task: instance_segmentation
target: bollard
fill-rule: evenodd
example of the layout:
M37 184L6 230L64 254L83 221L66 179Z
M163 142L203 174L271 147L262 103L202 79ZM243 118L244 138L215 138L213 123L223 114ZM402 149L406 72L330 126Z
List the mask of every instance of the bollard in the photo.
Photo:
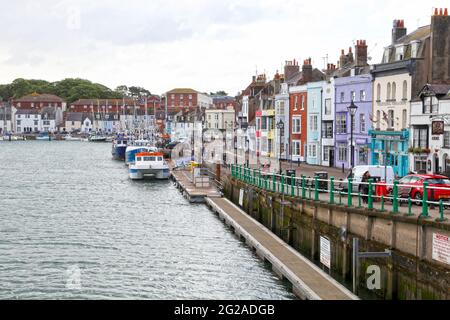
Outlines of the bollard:
M351 207L352 205L352 178L348 178L348 188L347 203L348 207Z
M369 179L369 183L368 198L368 209L373 209L373 189L372 182L373 184L373 179Z
M305 177L304 175L300 176L302 177L302 199L305 199L306 197L305 181Z
M429 217L428 206L428 189L427 191L428 186L428 182L425 181L423 184L423 192L422 209L422 216L423 218L427 218Z
M398 181L394 181L393 192L393 208L392 213L396 214L397 213L399 212L398 192Z
M318 201L319 199L318 183L318 177L316 174L315 179L315 199L313 200Z
M330 177L330 204L334 204L334 177Z
M291 196L294 197L295 195L294 180L295 176L293 173L291 176Z

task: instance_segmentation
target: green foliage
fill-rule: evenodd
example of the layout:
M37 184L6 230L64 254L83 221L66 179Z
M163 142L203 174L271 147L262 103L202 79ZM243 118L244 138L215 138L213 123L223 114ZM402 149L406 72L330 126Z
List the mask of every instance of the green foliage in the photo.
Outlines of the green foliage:
M120 97L125 97L137 99L141 99L147 97L151 95L150 91L142 87L134 86L127 87L126 85L120 85L122 86L118 86L115 90L116 93L120 95Z
M0 85L0 97L5 101L12 99L16 99L35 92L41 94L45 93L57 95L69 103L82 98L106 99L123 98L122 92L114 91L103 85L97 83L93 83L88 80L76 78L69 78L54 82L50 82L43 80L27 79L19 78L8 84Z
M229 95L224 91L222 90L220 91L218 91L214 93L212 92L210 92L210 95L225 96Z

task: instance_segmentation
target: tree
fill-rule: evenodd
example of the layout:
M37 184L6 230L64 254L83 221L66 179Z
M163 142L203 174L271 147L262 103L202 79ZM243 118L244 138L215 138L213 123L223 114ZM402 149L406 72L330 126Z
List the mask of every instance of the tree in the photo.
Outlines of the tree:
M147 97L151 95L150 91L144 88L135 86L132 86L128 88L129 92L129 95L133 98L137 99L141 99Z
M210 95L224 96L228 96L228 92L227 94L226 92L222 90L220 91L215 92L217 93L212 93L211 91Z

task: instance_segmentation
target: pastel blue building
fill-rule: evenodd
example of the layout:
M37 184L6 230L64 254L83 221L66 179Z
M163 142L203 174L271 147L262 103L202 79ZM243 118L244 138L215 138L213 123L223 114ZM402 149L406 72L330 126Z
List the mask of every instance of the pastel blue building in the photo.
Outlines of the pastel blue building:
M323 88L326 82L324 81L320 81L316 82L309 82L307 85L307 97L308 95L307 104L307 150L306 161L308 164L319 165L321 164L321 124L322 102Z

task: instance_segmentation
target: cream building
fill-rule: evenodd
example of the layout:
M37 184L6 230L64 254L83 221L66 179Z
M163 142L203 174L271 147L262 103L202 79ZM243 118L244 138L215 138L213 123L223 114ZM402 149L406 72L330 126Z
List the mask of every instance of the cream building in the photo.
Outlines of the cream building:
M227 107L227 109L209 109L205 111L205 129L231 130L233 130L234 126L235 118L235 110L231 107Z

